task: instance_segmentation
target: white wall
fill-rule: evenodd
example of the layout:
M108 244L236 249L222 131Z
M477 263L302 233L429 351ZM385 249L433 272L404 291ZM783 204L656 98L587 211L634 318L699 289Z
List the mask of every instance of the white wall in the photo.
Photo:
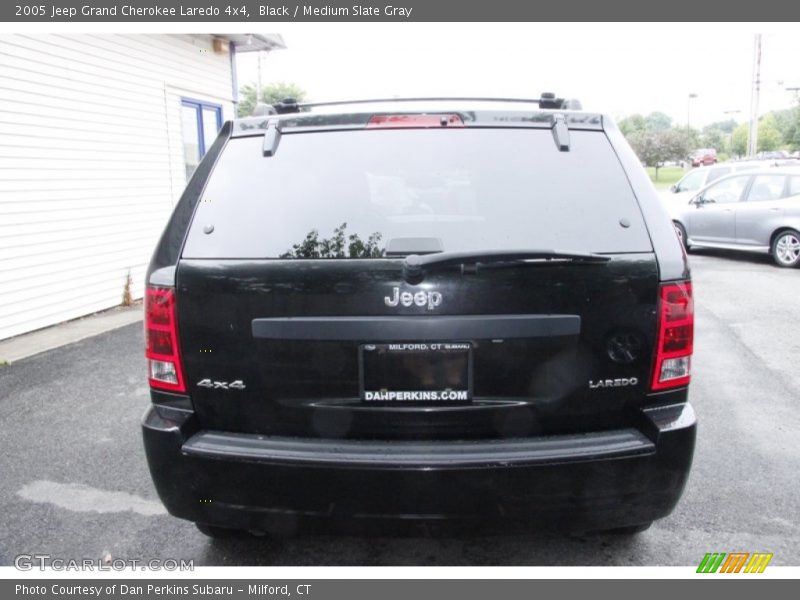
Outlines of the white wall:
M165 35L0 35L0 339L16 335L120 304L127 271L132 272L134 297L142 297L145 267L168 217L185 184L180 112L180 96L223 104L223 120L233 117L230 55L213 53L211 36Z

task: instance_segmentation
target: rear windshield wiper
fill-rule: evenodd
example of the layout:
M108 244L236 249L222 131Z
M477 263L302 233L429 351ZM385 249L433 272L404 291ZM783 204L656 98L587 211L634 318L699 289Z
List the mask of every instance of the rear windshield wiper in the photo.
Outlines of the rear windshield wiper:
M576 262L594 264L601 264L609 261L610 257L591 253L567 252L552 250L533 249L531 250L485 250L461 252L442 252L424 255L412 254L406 257L403 264L404 275L406 279L420 278L426 271L455 265L473 265L497 263Z

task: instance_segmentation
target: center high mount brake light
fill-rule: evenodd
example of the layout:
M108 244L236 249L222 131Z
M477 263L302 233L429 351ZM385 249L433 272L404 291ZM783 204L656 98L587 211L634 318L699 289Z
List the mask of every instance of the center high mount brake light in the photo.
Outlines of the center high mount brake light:
M366 128L428 128L451 127L464 127L464 123L461 117L456 114L388 114L386 115L376 115L372 116L367 124Z

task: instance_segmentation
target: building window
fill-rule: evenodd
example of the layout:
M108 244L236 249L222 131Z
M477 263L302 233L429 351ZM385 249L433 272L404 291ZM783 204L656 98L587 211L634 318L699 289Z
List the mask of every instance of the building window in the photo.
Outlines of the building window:
M222 124L222 109L221 105L183 98L181 102L182 131L187 182L207 150L213 142Z

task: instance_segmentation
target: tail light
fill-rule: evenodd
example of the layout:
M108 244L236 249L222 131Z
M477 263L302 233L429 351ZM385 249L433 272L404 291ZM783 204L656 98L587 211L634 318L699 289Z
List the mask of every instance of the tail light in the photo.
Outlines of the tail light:
M692 295L692 285L689 281L663 284L660 289L659 316L659 324L655 363L651 388L656 391L687 385L690 379L690 367L693 343L694 309Z
M152 388L175 392L186 392L182 364L178 347L178 340L176 320L176 310L174 290L167 288L147 288L145 298L145 321L146 353L149 383Z

